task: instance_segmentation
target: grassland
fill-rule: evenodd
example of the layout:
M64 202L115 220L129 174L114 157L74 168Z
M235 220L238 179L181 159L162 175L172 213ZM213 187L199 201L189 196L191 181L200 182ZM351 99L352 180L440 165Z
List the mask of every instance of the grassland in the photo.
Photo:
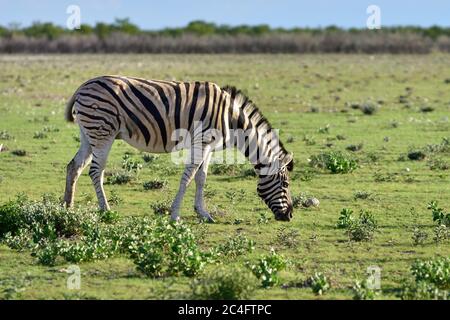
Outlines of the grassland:
M32 56L8 55L0 56L0 131L7 131L14 138L0 141L9 150L0 153L0 204L15 197L16 193L24 193L35 199L46 193L64 194L65 167L78 149L76 126L63 122L64 107L68 98L81 83L94 76L105 74L120 74L152 78L214 81L221 85L231 84L246 91L275 127L279 129L286 148L294 153L296 162L291 187L294 195L304 192L320 200L320 208L296 209L292 223L287 224L271 220L267 223L257 223L261 213L273 217L257 196L255 179L209 174L207 190L213 190L206 204L225 213L216 217L216 223L202 226L206 231L202 246L213 246L239 231L256 242L256 252L238 259L236 265L267 252L273 247L290 260L289 267L281 273L282 284L270 289L258 289L254 295L255 299L351 299L353 280L365 278L367 267L377 265L382 269L380 298L393 299L403 279L410 276L409 266L416 260L450 255L449 242L433 242L433 222L427 204L434 199L443 207L450 211L450 170L430 170L428 159L422 161L398 160L412 147L422 148L428 144L437 144L450 135L450 74L450 56L442 54L424 55L215 55L36 55ZM189 291L190 278L176 277L153 279L142 276L131 262L123 257L81 264L82 288L77 293L66 289L67 274L61 271L66 265L47 267L38 265L28 252L16 252L0 244L0 279L16 279L27 275L31 281L20 296L27 299L94 298L103 299L156 299L170 295L174 298ZM170 163L168 155L161 155L154 165L144 166L137 181L124 185L106 185L108 196L113 191L123 200L112 208L124 215L151 215L150 202L174 197L182 169ZM342 230L335 227L341 208L370 210L381 225L373 240L368 242L351 242ZM331 174L325 171L311 170L307 162L311 156L327 150L344 150L349 144L361 144L362 150L349 153L359 161L359 168L350 174ZM327 274L332 289L323 296L316 296L310 288L296 285L317 271ZM88 175L85 171L78 184L76 202L83 206L95 203L95 194ZM140 152L119 141L114 144L108 164L108 170L120 167L124 153L129 151L136 160L141 157ZM284 225L299 232L299 241L295 248L288 248L276 239L277 230ZM190 187L184 202L182 218L197 229L198 221L192 207L194 188ZM349 107L353 103L363 103L370 100L380 105L379 111L372 115L365 115L359 110ZM163 190L145 191L141 183L154 178L167 179L169 184ZM430 235L423 245L413 246L413 229L417 226ZM229 190L246 196L233 202L225 194ZM369 192L372 196L367 199L354 199L357 191ZM10 152L19 149L26 150L26 155L20 158ZM45 127L47 131L43 139L32 138ZM450 154L444 153L438 157L449 164Z

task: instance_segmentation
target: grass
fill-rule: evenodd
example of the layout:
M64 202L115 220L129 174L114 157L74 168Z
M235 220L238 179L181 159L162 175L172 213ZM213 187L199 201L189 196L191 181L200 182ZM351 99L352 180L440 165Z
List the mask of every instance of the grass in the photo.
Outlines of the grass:
M201 224L193 208L194 185L189 188L182 209L182 218L197 236L201 250L208 250L222 244L234 252L234 261L223 260L223 269L238 267L249 271L244 264L258 265L263 257L269 258L272 246L286 261L286 267L278 272L276 284L267 290L259 286L247 293L254 299L353 299L355 281L365 281L367 267L376 265L381 268L381 289L375 298L396 299L405 277L411 276L411 266L415 261L450 256L449 239L434 241L436 224L427 205L433 200L447 213L450 209L448 199L450 170L431 170L428 160L435 159L449 164L450 154L443 139L449 137L450 90L444 80L448 77L447 55L434 54L425 56L403 55L301 55L225 55L217 56L195 55L140 55L30 56L16 55L0 56L0 131L10 138L1 141L10 151L0 152L0 205L22 192L32 199L40 199L43 193L64 194L65 168L78 149L77 128L63 121L64 105L76 88L87 79L102 74L123 74L149 78L214 81L221 85L232 84L247 92L280 134L286 148L294 153L295 165L290 186L292 194L312 194L321 201L318 208L296 208L293 221L287 224L275 221L271 213L256 195L256 178L244 175L241 167L212 166L208 178L208 197L205 202L216 220L215 224ZM99 261L80 262L82 289L75 294L66 287L68 273L60 271L69 265L63 262L52 266L39 265L29 252L13 250L3 244L0 248L0 290L10 298L37 299L89 298L104 299L150 299L182 297L192 295L192 278L181 275L149 278L137 270L132 260L120 255ZM111 206L122 217L132 216L154 218L154 208L164 212L176 192L183 167L171 163L169 155L149 156L120 141L115 141L106 170L116 174L131 171L132 177L123 184L109 184L105 186L108 197L120 197ZM342 208L352 208L356 219L361 210L370 211L378 223L377 233L371 241L351 242L345 231L335 226ZM308 163L310 156L340 151L359 163L357 169L345 174L333 174L329 171L311 167ZM78 183L76 204L85 207L96 203L96 196L86 169ZM317 273L325 275L330 286L323 297L318 296L308 286L294 285ZM198 279L204 283L216 278L224 279L224 288L235 288L236 281L226 275L210 275L217 266L207 266ZM399 160L413 145L431 156L423 161ZM147 191L142 187L145 181L168 181L162 190ZM368 101L378 101L376 111L366 116L359 107ZM236 236L242 232L255 248L240 255L241 245L246 243ZM416 227L429 235L416 246L412 239ZM376 196L374 201L355 195L368 190ZM365 146L357 152L344 150L352 143ZM407 96L408 105L399 101L399 96ZM393 119L402 124L395 127L388 125ZM44 139L33 139L35 133L43 133ZM432 112L423 112L424 105L434 108ZM260 217L269 217L267 223L260 223ZM411 217L410 208L415 209L418 215ZM16 156L14 150L26 151ZM358 107L350 107L356 100ZM278 231L286 225L288 230Z

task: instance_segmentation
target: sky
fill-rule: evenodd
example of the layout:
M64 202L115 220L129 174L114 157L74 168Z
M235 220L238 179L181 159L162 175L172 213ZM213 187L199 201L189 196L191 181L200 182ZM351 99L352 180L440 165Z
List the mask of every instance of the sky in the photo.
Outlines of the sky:
M123 18L127 17L141 28L147 30L155 30L167 27L181 27L194 20L202 20L219 24L237 25L244 24L252 25L261 24L267 24L273 27L321 27L332 25L347 28L351 27L364 28L369 15L365 12L369 5L376 5L380 8L381 26L411 25L426 26L436 25L445 26L450 26L450 1L444 0L429 0L425 1L411 0L407 1L403 0L343 0L339 1L311 0L307 1L297 0L160 0L56 0L0 0L0 25L7 26L11 23L17 23L22 27L27 26L36 21L54 23L65 27L68 16L66 12L68 5L79 5L81 13L81 23L94 24L98 22L112 23L115 18Z

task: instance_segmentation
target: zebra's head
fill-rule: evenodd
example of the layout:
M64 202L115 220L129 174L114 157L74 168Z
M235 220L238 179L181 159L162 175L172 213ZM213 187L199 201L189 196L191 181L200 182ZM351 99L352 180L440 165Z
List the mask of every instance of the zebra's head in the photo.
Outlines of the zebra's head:
M293 171L293 159L292 154L288 154L282 159L280 159L280 166L276 173L267 175L263 175L259 174L259 179L257 189L258 194L271 210L274 214L276 220L287 221L291 221L293 214L293 207L291 195L289 189L289 179L288 172Z

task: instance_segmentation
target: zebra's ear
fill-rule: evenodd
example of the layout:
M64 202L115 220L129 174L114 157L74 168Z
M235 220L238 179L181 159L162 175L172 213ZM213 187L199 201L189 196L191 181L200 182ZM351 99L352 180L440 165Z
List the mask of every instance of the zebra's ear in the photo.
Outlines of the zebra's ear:
M292 171L294 166L293 155L293 153L289 153L283 158L282 163L284 167L285 165L288 171Z

